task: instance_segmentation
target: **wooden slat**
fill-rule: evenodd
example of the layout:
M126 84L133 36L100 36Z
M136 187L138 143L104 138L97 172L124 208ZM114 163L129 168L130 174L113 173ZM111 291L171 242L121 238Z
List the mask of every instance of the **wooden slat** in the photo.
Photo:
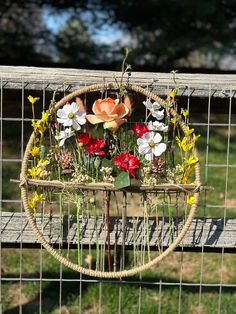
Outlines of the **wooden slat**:
M15 66L0 66L0 73L3 83L4 88L15 89L21 89L23 81L25 89L42 90L42 82L47 90L55 90L55 88L61 85L66 81L66 85L71 91L85 84L87 85L97 83L101 83L105 81L112 81L115 74L119 80L121 74L120 72L93 70L70 69L60 68L47 68ZM230 89L235 90L236 88L236 75L226 74L199 74L177 73L176 76L176 81L180 89L179 94L197 96L209 96L209 88L211 88L211 93L213 96L222 97L229 96ZM156 92L165 95L167 87L173 86L173 75L169 73L139 72L132 72L130 80L131 83L138 84L145 87L148 85L153 85Z
M182 249L185 251L200 251L203 245L205 251L219 252L224 246L225 252L236 252L236 219L226 219L225 226L223 218L195 218L192 223L189 230L178 249ZM1 220L1 237L2 247L19 247L21 242L23 247L38 248L40 245L32 232L26 217L24 213L19 213L3 212ZM44 218L38 213L36 217L36 222L41 230L43 227L43 233L47 241L56 247L61 243L65 248L68 244L68 239L71 248L76 248L77 240L77 222L75 216L63 216L63 235L61 241L59 227L60 217L56 215L51 216L45 215ZM158 238L161 239L162 247L167 247L170 239L170 234L168 218L159 218L158 231L157 228L155 218L149 217L149 234L150 248L156 251ZM143 217L132 218L127 216L125 235L125 241L128 248L133 246L134 240L137 245L141 245L145 237L144 230L145 230ZM95 222L93 217L80 217L81 241L84 246L96 244ZM115 241L116 227L118 223L118 245L122 245L123 234L122 227L122 218L111 217L110 232L111 247ZM99 243L102 244L106 239L106 231L104 231L104 221L100 217L97 221L97 228L99 235ZM178 217L178 231L175 227L174 236L182 229L183 223L183 219Z

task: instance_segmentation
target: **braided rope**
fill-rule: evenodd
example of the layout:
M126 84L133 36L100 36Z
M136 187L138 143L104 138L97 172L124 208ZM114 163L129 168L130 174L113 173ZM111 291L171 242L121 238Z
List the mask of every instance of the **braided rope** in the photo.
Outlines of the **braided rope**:
M178 246L188 230L191 224L198 204L201 184L200 177L200 168L199 163L195 163L195 180L196 188L192 191L194 194L194 204L192 204L188 217L181 231L175 239L164 252L163 252L154 259L143 265L132 268L128 270L124 270L115 272L106 272L93 270L82 267L68 260L58 253L45 239L42 233L37 227L34 219L32 210L28 207L27 184L27 171L28 161L33 143L37 135L33 132L30 137L26 147L22 163L20 181L21 196L24 208L31 227L38 240L51 255L61 263L68 267L85 275L102 278L118 278L131 276L144 271L155 265L161 261ZM56 103L54 110L57 110L67 102L80 95L101 89L107 89L116 88L113 82L106 84L95 84L75 91L66 96ZM144 95L161 104L163 108L166 108L164 100L152 92L146 90L139 86L133 85L128 85L127 89ZM174 109L168 108L172 116L176 118L185 134L186 127L185 123L181 119L181 118ZM195 149L195 155L197 158L197 153ZM184 187L182 191L185 191Z

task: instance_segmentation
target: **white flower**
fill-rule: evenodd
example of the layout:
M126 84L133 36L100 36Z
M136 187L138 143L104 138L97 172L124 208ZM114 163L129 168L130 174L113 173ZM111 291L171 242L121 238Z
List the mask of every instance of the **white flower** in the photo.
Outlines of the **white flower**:
M162 120L164 117L164 109L162 110L158 110L162 108L162 106L157 102L152 103L149 98L148 100L147 98L147 100L143 102L143 103L147 109L152 113L150 114L158 120Z
M161 109L162 107L159 103L155 102L153 104L149 98L145 101L143 101L143 103L146 107L147 109L151 111L153 110L155 111Z
M145 159L149 161L153 160L154 156L160 156L166 149L166 144L164 143L160 143L162 139L162 136L158 133L151 132L147 132L141 137L143 138L138 138L137 142L138 146L138 150L141 155L145 155Z
M151 113L153 117L157 119L158 120L162 120L164 117L164 108L163 110L159 111L161 110L154 112Z
M157 121L149 121L148 124L148 129L151 131L160 131L167 132L168 130L168 126L161 122Z
M72 104L67 104L63 106L63 108L58 110L57 113L57 121L65 126L73 127L75 130L79 130L81 129L81 125L84 125L86 122L85 115L86 117L86 112L79 112L79 106L74 102L70 103Z
M65 130L61 130L59 134L60 135L55 136L56 140L60 140L59 145L60 147L64 145L66 139L67 139L74 135L74 132L70 129L72 128L66 128Z

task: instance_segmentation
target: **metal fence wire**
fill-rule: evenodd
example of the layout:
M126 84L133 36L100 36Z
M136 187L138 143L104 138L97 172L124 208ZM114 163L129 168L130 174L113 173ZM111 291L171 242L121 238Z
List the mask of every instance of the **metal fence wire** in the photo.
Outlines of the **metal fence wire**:
M182 243L178 251L171 254L162 263L142 274L131 278L116 280L103 280L87 277L68 269L61 265L41 247L27 244L22 236L22 232L25 227L24 214L20 198L20 191L17 185L9 180L19 176L21 163L26 142L31 131L31 113L27 99L28 95L39 96L40 100L37 110L38 114L48 106L54 90L58 87L60 97L76 88L95 83L102 83L113 77L111 72L76 70L4 67L0 67L1 78L0 87L0 198L1 202L0 223L1 228L0 243L0 313L165 313L236 313L236 272L234 268L236 260L236 221L235 217L236 205L236 142L234 138L236 134L236 78L232 75L203 75L191 74L175 75L179 89L177 99L180 107L188 108L189 114L189 125L194 127L196 133L201 135L198 144L201 162L201 175L203 183L214 187L214 191L202 193L197 215L201 222L198 245L186 246ZM134 73L131 81L146 88L151 89L164 98L174 84L171 74L149 73ZM7 229L7 225L16 212L19 218L17 222L21 224L17 240L13 242L3 237ZM80 254L87 254L82 245Z

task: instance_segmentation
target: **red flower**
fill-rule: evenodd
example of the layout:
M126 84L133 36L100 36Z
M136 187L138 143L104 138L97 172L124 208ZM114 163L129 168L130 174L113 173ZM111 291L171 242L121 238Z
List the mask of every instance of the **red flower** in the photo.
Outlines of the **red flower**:
M138 169L139 167L139 160L133 155L127 152L122 152L119 156L115 156L113 159L113 160L116 165L120 170L127 170L131 178L134 178L135 176L134 171Z
M143 137L142 136L149 131L147 126L146 124L134 123L132 127L132 131L139 137Z
M89 142L90 138L90 137L89 133L80 133L80 134L76 136L76 140L80 143L83 143L81 144L85 145Z
M102 151L102 149L105 145L105 142L99 138L90 138L86 146L85 145L85 149L88 153L89 154L101 155L105 155L105 152Z

